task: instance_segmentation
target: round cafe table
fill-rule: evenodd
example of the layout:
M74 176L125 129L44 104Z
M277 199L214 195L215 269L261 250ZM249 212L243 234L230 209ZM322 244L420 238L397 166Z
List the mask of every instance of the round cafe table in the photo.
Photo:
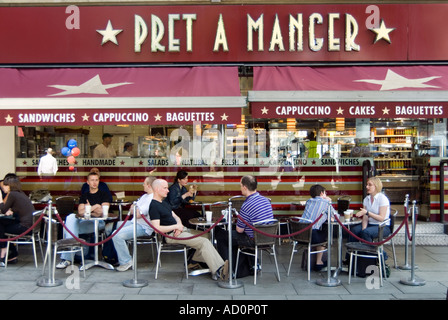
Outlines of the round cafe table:
M92 267L97 266L102 267L109 270L114 270L114 267L110 264L104 261L100 261L99 258L98 250L98 246L94 246L94 261L90 262L86 264L82 267L81 266L80 271L87 270ZM99 221L112 221L116 219L118 217L110 217L110 216L106 218L102 217L91 217L88 219L78 216L78 219L86 221L93 221L94 223L94 229L95 243L98 243L99 233Z
M332 221L331 225L338 225L338 231L339 229L338 236L338 264L333 274L333 276L335 279L342 270L343 272L342 263L342 254L343 234L343 230L341 225L335 220L333 221ZM356 217L351 218L349 221L346 221L342 215L340 218L339 218L342 224L350 229L350 226L356 225L361 223L362 221L363 220Z

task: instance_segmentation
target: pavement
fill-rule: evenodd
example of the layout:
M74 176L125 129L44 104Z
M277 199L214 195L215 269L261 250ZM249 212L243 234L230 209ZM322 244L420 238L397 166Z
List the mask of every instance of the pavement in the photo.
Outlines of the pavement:
M158 279L154 279L155 273L155 264L152 260L151 249L143 245L138 245L138 257L137 272L130 270L123 272L94 267L86 271L86 278L76 269L57 270L54 278L62 281L62 285L54 287L41 287L36 284L42 276L42 262L39 250L39 268L35 269L32 253L28 246L20 246L19 263L0 269L0 300L126 300L179 301L216 301L255 301L297 300L446 300L448 287L448 246L416 246L415 259L414 279L410 270L393 269L393 259L388 245L389 258L387 262L392 271L390 277L384 281L384 287L375 288L377 278L352 278L352 282L348 285L348 273L342 272L338 277L340 284L334 287L323 286L316 284L319 279L327 279L327 272L312 272L311 281L307 281L307 272L300 269L301 259L301 251L295 255L291 273L287 277L287 271L292 245L288 243L283 243L277 247L281 281L277 281L273 257L264 253L262 271L255 286L252 275L238 280L242 287L230 289L220 287L216 281L212 280L210 274L186 277L183 267L183 254L166 253L162 255L162 264ZM147 280L147 285L140 288L130 288L123 285L124 280ZM401 245L396 247L398 266L405 266L405 247ZM424 285L414 286L401 283L402 279L407 280L411 279L424 280ZM411 247L409 247L408 263L411 264ZM47 269L43 278L49 279Z

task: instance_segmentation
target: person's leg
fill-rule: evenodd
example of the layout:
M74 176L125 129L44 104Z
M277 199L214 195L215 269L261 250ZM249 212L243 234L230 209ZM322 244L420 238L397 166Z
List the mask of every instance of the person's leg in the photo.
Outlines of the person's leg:
M124 227L120 229L120 230L112 239L118 258L120 265L124 265L132 261L132 257L129 252L128 246L126 241L133 238L134 232L134 227L132 221L128 221ZM117 228L121 227L122 221L117 223Z

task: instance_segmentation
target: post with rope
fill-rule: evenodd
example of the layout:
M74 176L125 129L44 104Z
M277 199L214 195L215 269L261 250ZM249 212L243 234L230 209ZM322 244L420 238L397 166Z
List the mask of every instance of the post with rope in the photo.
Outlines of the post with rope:
M52 200L48 200L48 206L46 207L48 216L47 240L47 250L46 255L48 259L48 278L42 277L37 281L37 286L44 287L54 287L63 285L63 281L55 278L54 270L53 266L52 247ZM45 270L42 271L45 272Z
M415 228L416 222L416 218L418 215L418 209L416 206L416 202L417 201L413 200L412 209L412 235L411 256L411 277L406 279L402 279L401 278L400 283L411 286L422 286L426 284L425 280L419 278L415 276L415 251L416 241L415 237L416 233Z
M328 258L327 265L327 279L318 279L316 282L317 285L328 287L335 287L341 285L341 281L336 277L332 277L331 274L331 249L332 235L332 231L333 227L332 222L333 215L332 214L331 206L329 206L328 209L327 217L328 233L328 240L327 238L328 245L327 254ZM308 263L310 263L309 260Z
M233 209L232 208L232 203L230 199L228 203L229 204L228 209L226 213L227 213L228 232L228 242L229 254L228 258L229 274L229 280L228 282L222 281L218 282L218 286L223 288L230 289L234 289L239 288L243 286L242 282L238 282L238 281L235 274L235 279L233 276L233 264L232 253L233 255L232 248L232 213Z
M408 260L408 246L409 248L408 237L409 237L408 228L406 228L405 231L405 256L405 264L402 266L398 266L398 269L405 270L411 270L411 265L409 265ZM405 219L407 218L406 212L408 215L409 213L409 194L406 194L405 200L404 201Z
M137 274L137 236L136 238L137 230L137 215L136 217L137 209L137 203L138 202L134 201L133 206L133 256L133 260L134 278L132 279L127 280L123 282L123 286L131 288L140 288L148 285L148 281L146 280L138 279Z

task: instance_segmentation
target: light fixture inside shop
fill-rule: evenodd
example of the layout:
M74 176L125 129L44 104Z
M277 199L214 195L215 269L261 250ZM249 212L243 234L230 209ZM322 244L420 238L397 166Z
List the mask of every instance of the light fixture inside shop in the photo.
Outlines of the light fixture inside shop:
M345 129L345 118L336 118L336 130L339 131L344 131Z
M287 130L290 131L294 131L296 128L296 122L295 118L287 118Z

